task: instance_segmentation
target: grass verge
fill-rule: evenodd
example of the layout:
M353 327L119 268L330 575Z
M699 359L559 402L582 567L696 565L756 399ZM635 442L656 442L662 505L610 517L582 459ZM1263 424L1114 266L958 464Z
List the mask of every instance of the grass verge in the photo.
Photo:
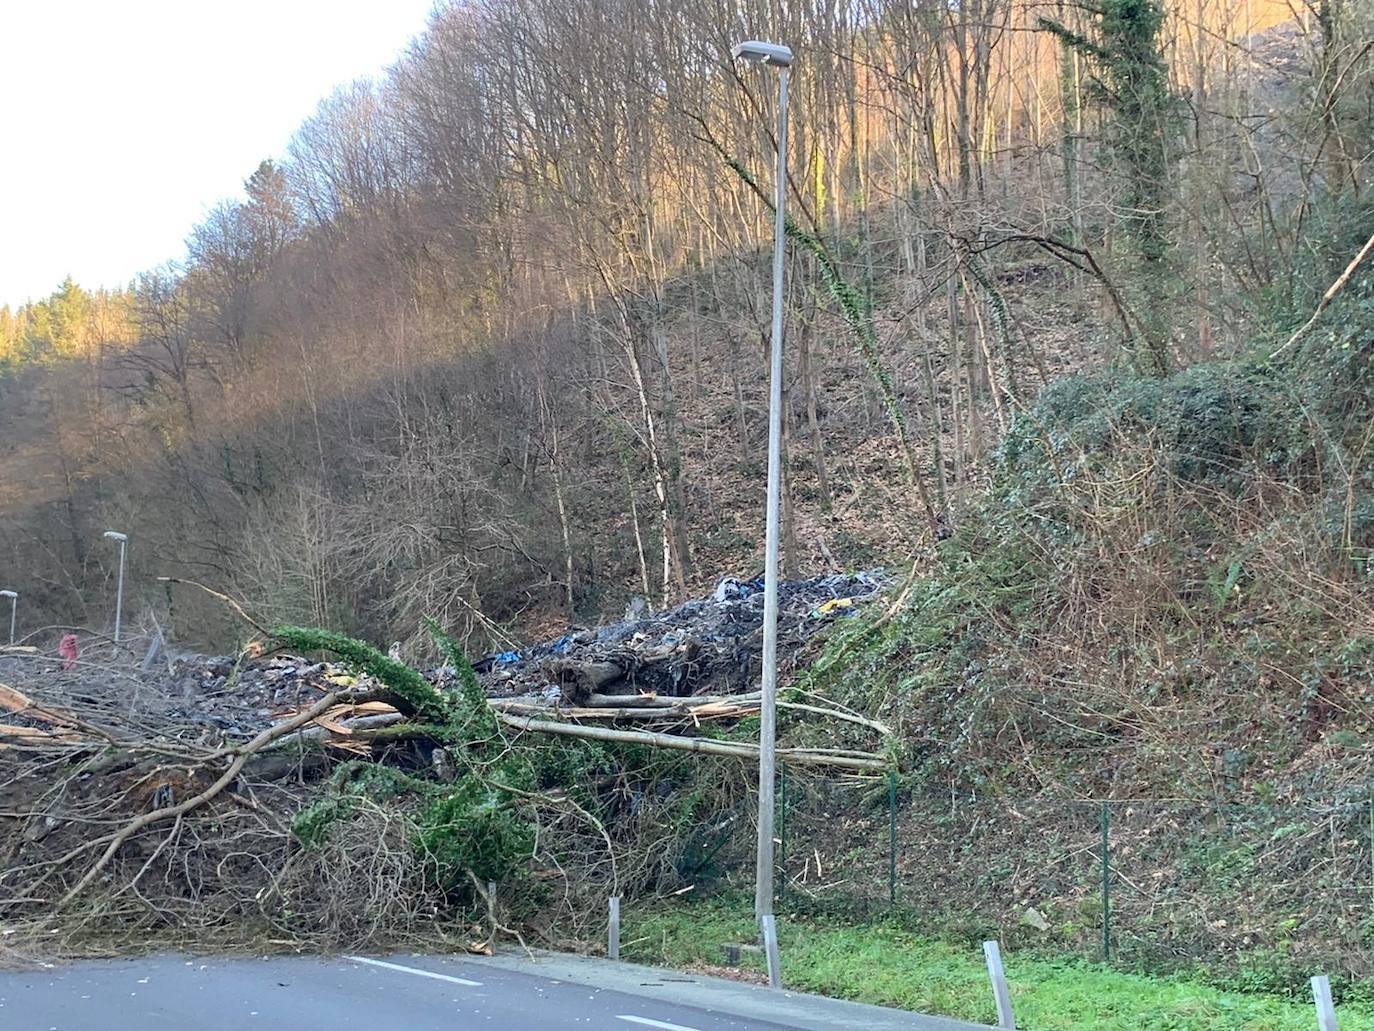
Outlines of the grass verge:
M1004 956L1018 1027L1026 1031L1054 1031L1086 1028L1137 1031L1309 1031L1317 1022L1311 1001L1226 991L1183 977L1155 977L1119 971L1079 959L1055 960L1010 954ZM787 986L823 995L994 1024L996 1020L980 949L925 938L885 924L837 925L783 917L779 930ZM625 913L622 955L632 961L678 968L719 965L724 943L755 940L749 900L729 898ZM1342 1031L1374 1031L1374 1004L1352 1003L1337 1008ZM745 967L762 971L762 957L746 952Z

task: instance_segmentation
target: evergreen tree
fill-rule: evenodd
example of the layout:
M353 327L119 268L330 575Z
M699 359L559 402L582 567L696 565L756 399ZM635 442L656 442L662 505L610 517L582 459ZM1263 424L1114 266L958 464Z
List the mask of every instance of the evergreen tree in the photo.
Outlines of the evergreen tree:
M90 335L92 297L68 276L53 294L31 306L22 349L26 358L38 360L78 357L86 351Z

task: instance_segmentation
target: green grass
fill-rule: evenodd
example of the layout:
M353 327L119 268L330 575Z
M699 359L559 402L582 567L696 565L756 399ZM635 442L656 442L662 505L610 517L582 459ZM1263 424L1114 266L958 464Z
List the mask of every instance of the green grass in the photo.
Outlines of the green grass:
M1310 1031L1317 1023L1310 1001L1224 991L1186 978L1140 976L1081 960L1050 960L1010 954L1004 956L1018 1027L1028 1031L1092 1028L1143 1031ZM779 927L785 981L789 987L820 994L988 1023L996 1020L981 949L926 938L883 924L841 926L782 919ZM622 936L625 959L677 968L722 962L721 944L752 941L756 938L748 904L729 899L626 913ZM1337 1008L1342 1031L1374 1031L1374 1004L1354 1003ZM762 969L761 957L746 953L745 966Z

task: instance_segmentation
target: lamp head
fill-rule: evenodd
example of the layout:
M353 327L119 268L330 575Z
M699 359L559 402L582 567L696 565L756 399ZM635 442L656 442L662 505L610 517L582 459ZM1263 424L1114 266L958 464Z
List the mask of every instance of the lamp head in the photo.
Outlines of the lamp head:
M111 530L108 530L103 533L104 538L119 542L123 542L127 541L127 535L122 533Z
M0 597L12 599L17 599L18 596L16 591L11 590L0 590Z
M756 40L749 40L733 46L731 53L735 60L746 60L782 68L790 67L793 60L793 52L785 45Z

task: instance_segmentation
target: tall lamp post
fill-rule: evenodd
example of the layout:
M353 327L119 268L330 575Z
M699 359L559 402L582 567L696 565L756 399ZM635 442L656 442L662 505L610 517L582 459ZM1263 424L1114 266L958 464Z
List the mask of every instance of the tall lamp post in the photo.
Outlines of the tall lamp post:
M122 598L127 538L126 534L111 530L107 530L103 535L104 538L117 542L119 546L119 564L117 586L117 597L114 630L114 643L118 644L120 640L122 609Z
M9 634L9 645L15 644L15 637L17 606L17 601L18 595L16 591L8 590L0 590L0 597L7 598L11 600L11 614Z
M754 40L741 43L732 48L732 57L778 68L779 90L774 212L773 288L770 360L770 384L765 582L760 730L759 800L755 905L756 917L765 927L765 939L771 938L774 909L774 821L775 799L776 669L780 517L783 351L783 281L784 269L788 77L794 54L787 46ZM769 956L770 983L780 985L774 945Z

